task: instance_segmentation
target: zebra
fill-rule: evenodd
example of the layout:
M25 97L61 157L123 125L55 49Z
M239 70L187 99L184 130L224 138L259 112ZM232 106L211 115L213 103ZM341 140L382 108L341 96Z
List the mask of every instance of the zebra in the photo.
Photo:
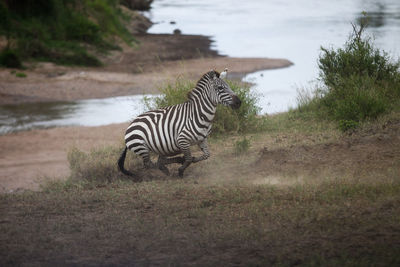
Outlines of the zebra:
M207 142L207 138L211 132L212 122L216 112L217 104L221 104L237 109L241 106L241 101L226 82L222 79L226 74L227 68L221 74L214 70L205 73L197 83L194 89L189 92L187 101L183 103L159 109L148 111L135 118L128 127L125 134L125 147L118 161L118 168L124 175L135 176L123 167L126 155L128 149L142 157L143 163L145 168L158 168L167 175L169 175L169 169L165 165L175 163L183 164L177 169L181 178L185 170L191 163L195 163L209 158L210 154ZM198 145L202 152L202 156L193 157L189 146ZM156 165L150 160L150 151L159 155ZM183 153L183 157L178 155Z

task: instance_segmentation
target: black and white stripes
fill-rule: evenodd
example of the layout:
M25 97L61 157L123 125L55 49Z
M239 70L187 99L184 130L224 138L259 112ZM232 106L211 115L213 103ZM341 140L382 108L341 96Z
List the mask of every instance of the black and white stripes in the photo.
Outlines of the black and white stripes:
M240 107L241 101L233 92L225 81L220 78L220 74L215 71L210 71L202 76L195 88L188 94L188 101L178 105L170 106L166 108L149 111L138 116L130 125L126 131L125 137L126 147L121 156L118 163L119 169L128 176L133 174L124 169L124 162L127 149L131 150L143 158L144 165L148 168L157 167L165 173L169 174L168 170L165 165L172 163L181 163L182 165L179 169L179 175L182 176L184 171L192 162L196 162L207 159L209 155L207 143L207 138L210 133L214 116L216 111L216 107L219 103L237 108ZM190 145L198 144L204 154L196 158L191 156ZM160 155L157 164L150 162L150 151ZM172 157L182 153L185 157Z

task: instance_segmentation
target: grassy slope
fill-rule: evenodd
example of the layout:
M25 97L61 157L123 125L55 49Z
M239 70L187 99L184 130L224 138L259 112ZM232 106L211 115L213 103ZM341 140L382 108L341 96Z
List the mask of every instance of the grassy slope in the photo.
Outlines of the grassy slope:
M184 179L163 176L157 171L145 173L144 182L136 183L121 178L107 166L114 166L119 149L106 149L91 153L102 160L102 166L94 162L96 177L90 182L53 183L44 188L43 192L27 192L19 194L0 195L1 218L0 229L1 249L0 260L1 266L28 263L36 265L46 264L113 265L190 265L205 266L225 264L246 266L257 265L377 265L386 266L400 264L400 182L399 178L400 158L395 153L390 162L381 161L385 171L380 172L379 178L365 166L361 165L367 171L362 172L349 168L342 173L303 173L279 172L268 173L269 166L263 166L259 159L265 145L269 151L285 150L290 153L298 151L295 147L303 146L312 150L315 146L338 143L342 141L365 144L376 137L379 145L379 138L398 138L400 115L394 112L373 124L367 125L349 137L342 134L330 123L311 120L289 113L269 118L268 131L250 136L251 144L249 151L236 156L233 145L236 140L241 140L241 136L214 139L210 142L212 157L208 161L190 166ZM102 173L112 178L111 182L97 177ZM393 150L399 149L394 141ZM348 150L354 150L358 146L351 146ZM171 168L176 172L176 166Z

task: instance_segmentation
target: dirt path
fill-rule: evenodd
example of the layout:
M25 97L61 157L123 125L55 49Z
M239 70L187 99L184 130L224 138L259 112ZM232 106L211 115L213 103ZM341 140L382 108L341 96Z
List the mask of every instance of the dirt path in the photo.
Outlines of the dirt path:
M31 189L36 190L44 179L65 178L69 173L69 168L67 160L67 156L68 150L75 146L87 151L95 147L110 145L114 145L122 142L123 132L128 123L116 124L98 127L69 127L27 131L8 135L0 136L0 192L8 192L25 189Z

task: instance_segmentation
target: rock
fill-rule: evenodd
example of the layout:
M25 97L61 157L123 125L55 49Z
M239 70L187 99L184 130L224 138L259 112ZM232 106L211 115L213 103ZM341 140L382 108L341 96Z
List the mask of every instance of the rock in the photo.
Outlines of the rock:
M126 27L131 34L146 33L147 31L153 24L149 19L142 15L138 12L125 7L121 5L120 7L123 13L131 18L124 23Z
M179 29L174 29L173 34L178 35L182 34L181 33L181 30Z

